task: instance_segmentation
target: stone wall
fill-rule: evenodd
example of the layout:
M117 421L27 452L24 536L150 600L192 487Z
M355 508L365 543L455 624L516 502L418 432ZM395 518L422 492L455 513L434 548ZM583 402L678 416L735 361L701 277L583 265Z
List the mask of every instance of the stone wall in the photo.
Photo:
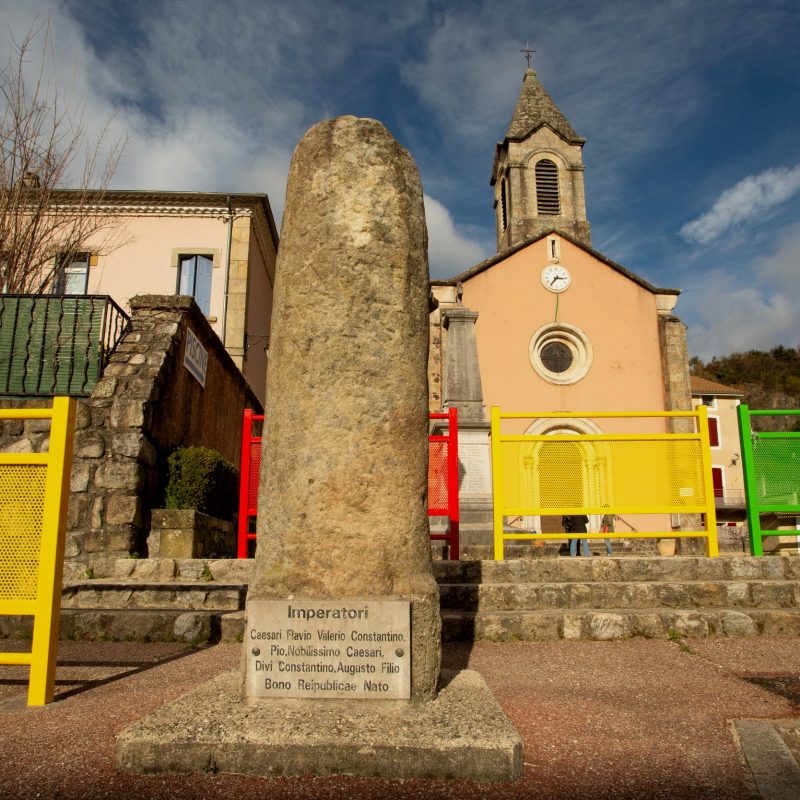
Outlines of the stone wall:
M160 504L160 474L166 454L176 446L202 446L218 450L226 460L239 465L243 409L252 408L261 413L260 403L192 298L175 296L137 296L131 300L131 321L91 396L78 402L65 554L67 575L75 576L90 566L96 575L113 575L114 559L132 554L146 555L151 509ZM4 421L0 435L0 449L6 452L44 451L48 446L49 421ZM209 355L205 390L182 364L186 330L191 328ZM2 399L3 407L48 407L50 399Z

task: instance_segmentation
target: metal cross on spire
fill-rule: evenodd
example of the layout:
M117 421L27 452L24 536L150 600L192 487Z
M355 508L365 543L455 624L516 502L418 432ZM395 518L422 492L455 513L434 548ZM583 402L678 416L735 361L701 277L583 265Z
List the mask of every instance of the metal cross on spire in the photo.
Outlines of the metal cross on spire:
M530 62L531 54L537 51L529 49L529 44L530 43L526 42L526 49L521 49L520 52L526 53L527 65L528 69L530 69Z

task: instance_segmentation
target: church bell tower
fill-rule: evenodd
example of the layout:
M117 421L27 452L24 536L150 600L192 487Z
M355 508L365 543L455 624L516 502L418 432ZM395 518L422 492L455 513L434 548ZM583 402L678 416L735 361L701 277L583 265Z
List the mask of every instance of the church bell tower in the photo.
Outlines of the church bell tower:
M523 86L504 141L497 143L491 182L495 189L495 204L498 252L545 231L557 229L574 237L587 245L591 246L590 225L586 218L582 157L582 148L586 140L579 137L538 80L535 71L529 68L525 73Z

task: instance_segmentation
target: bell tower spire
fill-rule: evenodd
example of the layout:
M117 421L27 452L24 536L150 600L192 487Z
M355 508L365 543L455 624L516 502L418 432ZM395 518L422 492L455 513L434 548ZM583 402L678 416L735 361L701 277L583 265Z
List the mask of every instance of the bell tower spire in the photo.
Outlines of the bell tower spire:
M539 81L535 71L528 67L524 76L523 86L504 141L497 143L491 183L495 188L495 203L498 252L545 231L553 229L560 230L587 244L591 244L590 226L586 216L581 150L586 140L578 136Z

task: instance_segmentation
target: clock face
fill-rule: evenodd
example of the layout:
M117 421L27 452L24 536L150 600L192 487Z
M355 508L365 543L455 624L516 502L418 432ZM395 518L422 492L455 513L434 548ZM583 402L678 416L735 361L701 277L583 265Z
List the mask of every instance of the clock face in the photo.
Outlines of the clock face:
M541 274L541 279L544 286L550 291L557 293L565 291L571 285L571 276L568 270L560 264L554 264L544 268Z

